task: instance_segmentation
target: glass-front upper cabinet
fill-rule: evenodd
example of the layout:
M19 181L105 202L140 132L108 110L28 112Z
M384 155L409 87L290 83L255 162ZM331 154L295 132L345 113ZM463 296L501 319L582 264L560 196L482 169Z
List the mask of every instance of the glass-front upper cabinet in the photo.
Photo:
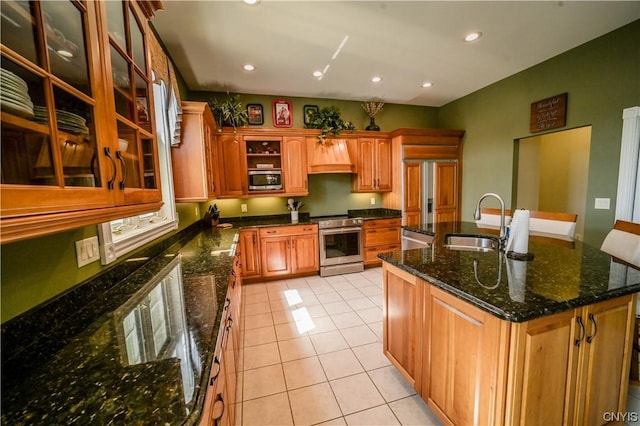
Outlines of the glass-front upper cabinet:
M92 188L93 195L88 200L97 205L108 203L108 198L95 189L104 187L105 177L99 163L100 136L97 132L96 118L103 107L96 84L96 75L91 68L90 61L99 61L99 52L91 50L89 25L95 26L95 14L88 10L89 4L68 1L36 2L13 0L0 1L1 14L1 38L0 101L2 126L1 152L2 216L17 214L36 209L44 203L55 210L57 204L66 202L67 195L54 195L53 188ZM30 186L35 188L35 197L21 197L11 191L14 186Z
M116 156L122 167L123 172L118 184L121 189L142 189L148 192L159 189L157 145L153 130L152 85L146 52L146 32L149 26L135 12L134 4L129 2L107 1L105 5L109 45L109 58L115 105L118 146Z
M156 210L161 204L158 154L154 123L151 74L147 49L149 25L147 20L158 8L146 1L96 1L74 0L40 1L0 0L0 101L1 123L0 156L1 167L0 182L0 243ZM48 216L47 226L38 218Z

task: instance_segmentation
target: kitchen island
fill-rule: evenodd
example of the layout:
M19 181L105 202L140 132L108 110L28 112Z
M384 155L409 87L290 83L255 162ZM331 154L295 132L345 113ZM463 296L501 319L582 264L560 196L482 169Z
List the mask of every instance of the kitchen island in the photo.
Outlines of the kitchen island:
M501 252L453 249L445 247L445 235L450 234L482 234L474 223L456 222L430 226L404 227L436 237L431 248L392 252L379 255L384 269L384 296L383 345L387 356L440 418L447 424L602 424L607 413L624 412L626 403L636 294L640 289L640 270L615 262L597 248L577 242L571 247L531 241L528 248L535 258L529 262L507 259Z

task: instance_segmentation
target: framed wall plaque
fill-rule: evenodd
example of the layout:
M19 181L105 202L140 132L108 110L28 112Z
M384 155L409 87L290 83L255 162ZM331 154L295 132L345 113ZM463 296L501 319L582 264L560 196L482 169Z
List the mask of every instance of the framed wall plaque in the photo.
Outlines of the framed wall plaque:
M247 108L248 124L253 125L260 125L264 124L263 106L260 104L247 104Z
M566 125L567 99L567 93L565 93L531 103L530 132L533 133L558 128Z

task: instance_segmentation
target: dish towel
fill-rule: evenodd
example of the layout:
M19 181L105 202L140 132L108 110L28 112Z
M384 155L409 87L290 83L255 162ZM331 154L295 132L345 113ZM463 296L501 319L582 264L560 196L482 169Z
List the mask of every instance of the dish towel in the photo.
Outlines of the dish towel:
M519 254L528 254L529 228L530 210L519 209L515 211L510 227L510 233L506 247L506 253L512 251Z

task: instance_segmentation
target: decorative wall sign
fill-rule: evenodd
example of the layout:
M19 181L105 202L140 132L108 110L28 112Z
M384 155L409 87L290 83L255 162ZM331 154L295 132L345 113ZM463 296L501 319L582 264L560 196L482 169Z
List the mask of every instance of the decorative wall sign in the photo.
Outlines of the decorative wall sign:
M273 123L274 127L292 127L292 105L291 101L287 100L274 100L272 105Z
M531 104L530 126L530 132L533 133L565 126L566 124L567 98L567 93L561 94L535 102Z

